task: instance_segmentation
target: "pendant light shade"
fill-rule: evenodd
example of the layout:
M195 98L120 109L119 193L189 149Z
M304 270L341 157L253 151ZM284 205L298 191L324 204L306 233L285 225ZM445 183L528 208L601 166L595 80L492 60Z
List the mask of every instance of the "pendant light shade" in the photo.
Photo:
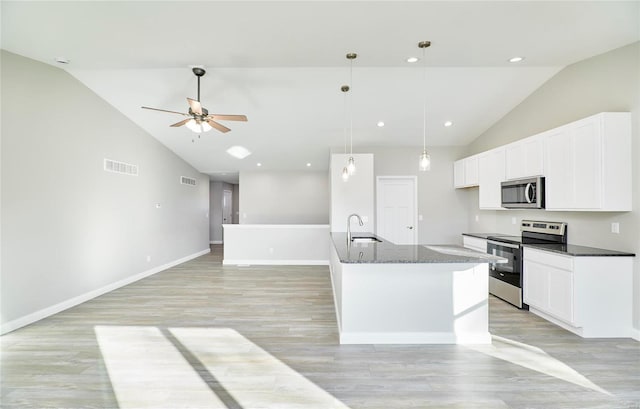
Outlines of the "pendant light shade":
M426 148L426 105L427 101L426 72L426 65L425 52L426 48L431 45L431 41L421 41L418 45L422 50L423 55L422 58L424 66L423 77L424 94L423 107L423 151L420 156L419 161L419 171L429 171L431 166L431 159L429 154Z
M431 159L429 154L425 149L420 156L419 163L419 170L422 171L429 171L431 166Z
M352 156L348 158L347 170L349 175L354 175L356 171L355 161L353 157Z
M349 173L347 167L344 167L342 171L341 177L342 175L342 180L345 182L347 182L349 178Z

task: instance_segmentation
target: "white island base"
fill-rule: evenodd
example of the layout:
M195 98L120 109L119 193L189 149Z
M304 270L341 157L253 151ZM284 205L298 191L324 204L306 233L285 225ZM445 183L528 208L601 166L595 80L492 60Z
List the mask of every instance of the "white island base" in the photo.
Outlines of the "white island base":
M331 276L341 344L491 344L491 338L488 328L488 263L341 263L336 250L332 247L331 262Z

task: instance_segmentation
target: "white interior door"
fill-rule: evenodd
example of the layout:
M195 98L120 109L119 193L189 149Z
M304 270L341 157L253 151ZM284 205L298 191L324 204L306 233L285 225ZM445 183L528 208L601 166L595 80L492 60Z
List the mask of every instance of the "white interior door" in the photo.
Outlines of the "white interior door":
M224 190L223 193L223 197L222 210L223 208L222 217L223 217L222 224L231 224L233 219L232 218L232 191Z
M390 177L382 176L378 176L376 189L377 193L376 208L377 206L377 229L376 233L383 238L396 244L416 244L417 240L417 181L415 176Z

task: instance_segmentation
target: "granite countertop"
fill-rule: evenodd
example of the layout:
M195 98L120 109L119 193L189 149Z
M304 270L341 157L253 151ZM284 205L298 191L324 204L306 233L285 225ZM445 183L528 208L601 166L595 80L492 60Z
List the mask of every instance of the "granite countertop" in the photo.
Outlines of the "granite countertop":
M479 238L483 239L487 239L490 236L503 236L506 234L496 233L462 233L463 236L467 236Z
M530 248L557 253L570 256L581 257L596 257L619 256L634 257L635 253L630 253L612 250L596 248L584 246L568 244L524 244L521 246Z
M360 232L352 234L352 237L375 237L381 242L363 243L352 242L351 245L347 245L347 233L331 233L331 237L341 263L471 263L502 263L508 260L455 245L396 245L373 234Z

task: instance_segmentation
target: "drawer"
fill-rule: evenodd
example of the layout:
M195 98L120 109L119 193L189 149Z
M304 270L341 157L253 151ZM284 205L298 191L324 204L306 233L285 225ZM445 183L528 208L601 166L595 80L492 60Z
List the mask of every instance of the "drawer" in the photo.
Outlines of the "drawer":
M487 249L487 243L485 239L483 239L475 237L467 236L463 236L463 243L464 247L479 251L484 252L486 253Z
M560 269L569 271L573 271L574 265L574 258L570 256L566 256L554 253L525 247L524 250L524 260L531 261L550 266Z

